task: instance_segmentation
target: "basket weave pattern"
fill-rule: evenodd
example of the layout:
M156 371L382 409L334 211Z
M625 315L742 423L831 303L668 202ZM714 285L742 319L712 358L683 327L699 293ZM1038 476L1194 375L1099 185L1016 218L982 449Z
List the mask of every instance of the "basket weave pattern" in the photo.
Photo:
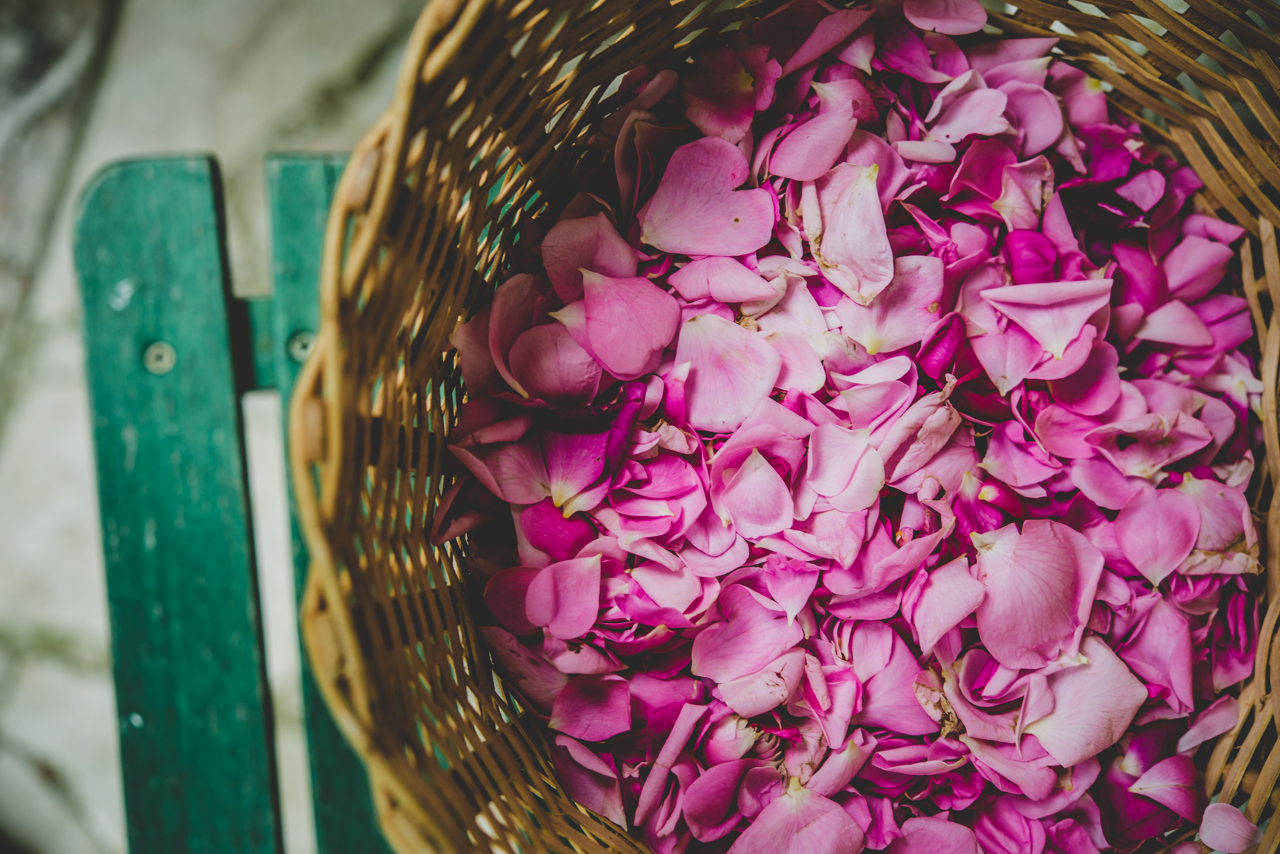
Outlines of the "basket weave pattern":
M571 801L556 781L541 733L498 682L468 614L481 586L469 567L484 559L484 543L430 545L430 521L449 482L445 446L465 391L447 337L490 293L521 232L542 209L557 210L575 189L574 169L604 155L584 145L592 126L622 103L608 88L621 74L645 62L673 62L779 4L651 0L430 0L411 37L393 104L356 148L339 187L329 221L322 278L322 329L290 408L290 463L312 564L301 620L315 676L344 734L366 762L383 830L397 852L589 852L646 850L620 829ZM1280 71L1269 55L1280 55L1280 6L1257 0L1096 0L1092 5L1056 0L1022 0L989 20L1008 36L1053 36L1080 67L1111 86L1111 102L1148 131L1152 141L1180 152L1206 183L1196 205L1248 228L1240 275L1259 334L1266 442L1254 507L1265 533L1268 599L1254 676L1241 693L1242 720L1215 744L1205 767L1208 792L1243 806L1250 820L1261 821L1280 803L1276 681L1279 677L1280 502L1270 500L1280 474L1276 397L1280 320L1267 324L1280 299L1280 260L1271 223L1280 220ZM1259 851L1280 848L1280 822L1273 822Z

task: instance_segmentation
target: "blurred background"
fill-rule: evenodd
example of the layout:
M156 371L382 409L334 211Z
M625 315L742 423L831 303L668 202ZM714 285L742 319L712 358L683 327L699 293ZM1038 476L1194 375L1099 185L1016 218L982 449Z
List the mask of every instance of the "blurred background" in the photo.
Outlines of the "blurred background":
M270 292L269 242L263 188L263 157L270 150L348 151L390 101L398 62L422 0L0 0L0 854L123 854L126 850L99 522L83 358L80 298L72 264L70 236L78 191L101 166L116 159L173 152L211 152L223 166L233 280L241 296ZM298 655L287 536L278 394L262 391L246 402L250 468L283 794L286 850L292 854L315 850L298 695Z

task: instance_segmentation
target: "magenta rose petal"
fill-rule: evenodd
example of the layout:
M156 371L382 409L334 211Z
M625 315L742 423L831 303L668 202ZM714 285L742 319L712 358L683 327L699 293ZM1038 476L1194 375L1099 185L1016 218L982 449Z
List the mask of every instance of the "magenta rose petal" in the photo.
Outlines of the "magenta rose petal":
M549 723L550 727L574 738L586 741L601 741L628 730L631 725L631 710L630 695L627 680L615 675L598 676L576 676L571 678L556 698Z
M1198 772L1192 759L1178 754L1161 761L1147 770L1129 787L1129 791L1155 800L1189 821L1197 822L1201 820L1205 805Z

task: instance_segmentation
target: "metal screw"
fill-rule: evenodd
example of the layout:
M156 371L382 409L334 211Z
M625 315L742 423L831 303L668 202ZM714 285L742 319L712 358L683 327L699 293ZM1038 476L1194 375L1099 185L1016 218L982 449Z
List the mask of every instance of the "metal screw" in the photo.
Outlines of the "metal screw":
M143 357L144 368L154 375L165 375L173 369L176 363L176 351L169 343L162 341L157 341L148 346L144 352Z
M287 351L289 355L295 362L300 364L306 361L314 347L315 339L314 333L305 330L296 332L287 340Z
M144 721L141 715L135 712L129 715L129 722L136 728L142 728L144 725Z

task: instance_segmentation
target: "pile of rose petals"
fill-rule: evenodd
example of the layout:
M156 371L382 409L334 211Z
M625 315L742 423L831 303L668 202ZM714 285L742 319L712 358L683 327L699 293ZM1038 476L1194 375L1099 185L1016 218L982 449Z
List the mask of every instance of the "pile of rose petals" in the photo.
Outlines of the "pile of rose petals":
M445 496L431 532L437 544L466 533L486 581L481 632L522 706L549 726L559 778L577 801L639 835L655 852L973 854L1078 854L1195 834L1229 852L1257 841L1256 829L1228 804L1208 807L1193 755L1238 720L1234 688L1251 673L1257 638L1258 537L1244 491L1253 476L1261 385L1248 354L1252 321L1229 268L1241 229L1193 211L1199 180L1109 106L1099 83L1054 57L1055 40L979 37L986 16L977 0L916 0L837 10L818 0L794 0L680 67L639 69L622 81L622 103L590 139L604 168L582 171L580 191L533 239L489 304L452 336L469 394L449 447L466 471Z

